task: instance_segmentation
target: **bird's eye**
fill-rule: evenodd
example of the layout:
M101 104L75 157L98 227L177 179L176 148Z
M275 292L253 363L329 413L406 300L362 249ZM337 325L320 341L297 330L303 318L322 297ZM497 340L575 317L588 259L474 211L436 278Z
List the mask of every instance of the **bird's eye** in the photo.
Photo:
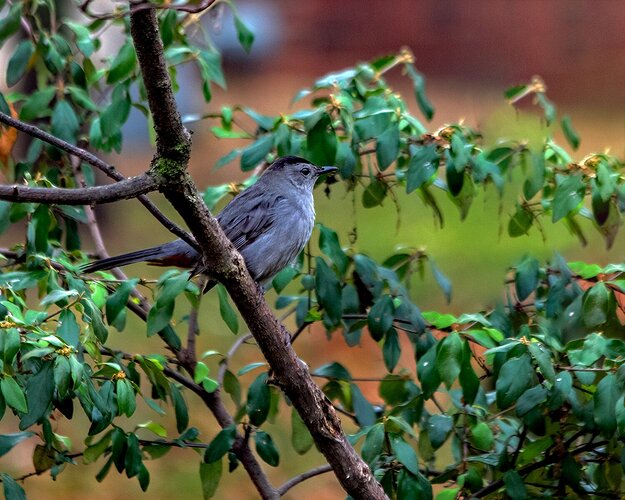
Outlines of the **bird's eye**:
M301 169L301 173L305 176L308 176L310 173L311 172L309 168L306 167Z

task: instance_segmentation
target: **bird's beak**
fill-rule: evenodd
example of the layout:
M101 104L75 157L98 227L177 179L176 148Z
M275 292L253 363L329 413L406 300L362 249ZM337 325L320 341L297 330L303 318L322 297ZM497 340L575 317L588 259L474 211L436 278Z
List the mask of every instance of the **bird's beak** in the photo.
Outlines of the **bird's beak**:
M338 171L338 168L334 166L323 166L325 167L320 167L318 171L318 176L333 173Z

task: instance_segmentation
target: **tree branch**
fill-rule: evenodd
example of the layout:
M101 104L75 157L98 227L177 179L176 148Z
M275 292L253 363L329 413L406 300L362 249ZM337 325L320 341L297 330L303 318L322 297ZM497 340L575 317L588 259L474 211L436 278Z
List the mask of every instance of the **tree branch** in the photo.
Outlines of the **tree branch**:
M131 14L131 32L142 73L151 77L144 80L149 106L153 116L157 143L157 153L152 163L152 171L165 179L161 190L187 223L201 248L204 264L210 264L210 272L224 284L274 372L275 378L302 418L320 451L324 454L344 489L354 498L385 499L386 495L366 464L357 454L347 440L335 411L323 393L311 378L307 366L297 356L290 344L290 334L272 313L259 286L252 280L241 256L234 248L206 207L186 171L190 147L188 135L182 124L176 107L163 53L155 12L151 9Z
M332 468L327 464L325 464L305 472L294 477L287 481L277 489L280 496L284 495L291 489L295 486L306 480L321 474L332 471Z
M82 188L56 188L34 187L19 185L0 185L0 199L16 202L30 202L52 204L79 205L89 205L101 203L108 203L125 199L135 198L139 195L158 189L158 184L155 178L150 174L144 174L139 176L126 179L114 184Z

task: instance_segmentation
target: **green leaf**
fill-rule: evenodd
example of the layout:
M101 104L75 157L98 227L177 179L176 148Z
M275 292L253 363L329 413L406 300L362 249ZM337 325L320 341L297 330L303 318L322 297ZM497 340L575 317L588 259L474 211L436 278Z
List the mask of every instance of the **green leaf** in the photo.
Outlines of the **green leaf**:
M397 331L392 327L386 334L383 347L383 355L385 366L389 372L393 372L398 362L401 355L401 347L399 341Z
M237 334L239 326L238 317L237 313L232 307L229 302L228 297L228 293L222 284L217 285L217 289L219 301L219 306L220 314L223 320L226 324L232 333Z
M26 413L28 410L26 399L23 391L15 379L9 375L5 375L0 381L0 390L8 406L22 413Z
M515 403L520 396L532 385L534 376L533 371L529 356L524 354L523 356L512 358L506 361L501 368L496 383L496 388L497 404L500 409L504 409Z
M574 150L578 149L580 143L580 139L572 124L570 117L566 115L561 118L561 127L564 135L566 139L569 144Z
M429 399L439 387L441 380L437 366L437 349L438 344L434 344L425 354L418 359L417 370L418 377L423 391L423 395L425 399Z
M376 146L376 157L378 166L381 171L386 170L397 158L399 154L400 138L399 126L396 122L392 121L387 129L382 134L377 137Z
M267 384L267 380L268 376L267 372L263 372L253 381L248 390L246 407L246 411L249 417L250 423L255 426L260 426L266 419L269 413L271 398L270 388Z
M130 478L138 475L141 470L142 462L140 445L137 436L132 432L127 435L127 444L125 456L125 464L124 462L127 477Z
M384 295L378 299L371 308L367 317L368 325L370 333L373 339L377 341L381 340L390 330L392 328L394 317L394 306L392 297L389 295Z
M517 500L523 500L528 498L526 487L521 477L517 471L513 470L509 470L504 473L504 482L507 495L511 498Z
M536 101L543 110L546 124L549 125L552 123L555 118L556 114L556 110L553 104L546 96L543 92L536 92L535 97Z
M241 170L248 171L256 167L260 163L265 160L266 157L273 148L273 134L266 134L262 136L249 146L244 149L241 156ZM233 152L229 154L235 153Z
M263 431L257 429L254 435L256 450L261 459L271 466L276 467L279 465L279 453L270 435Z
M29 61L35 51L32 42L29 40L22 40L8 62L6 77L7 85L10 87L14 85L21 80L28 68Z
M321 251L330 258L333 263L337 268L341 276L344 275L349 264L349 260L347 256L340 246L339 240L336 232L329 228L319 223L320 236L319 237L319 246Z
M490 451L494 444L494 437L492 431L489 426L486 422L480 422L475 425L471 428L471 432L470 439L472 444L477 448L484 451Z
M0 435L0 456L2 456L9 452L12 448L22 441L34 435L33 432L28 431L26 432L22 432L7 434Z
M409 472L405 469L401 469L397 475L397 500L412 500L416 499L425 500L433 500L432 487L428 480L421 474L415 475Z
M126 309L128 301L133 290L139 281L138 279L132 279L121 283L115 292L108 296L106 303L106 315L108 323L113 326L119 331L123 330L125 326L126 314Z
M106 80L108 84L114 84L126 78L134 71L137 61L134 47L129 38L120 49L118 53L111 63Z
M508 224L508 234L512 237L518 237L523 235L527 235L534 221L534 217L531 211L519 205L518 204L515 214L511 218Z
M65 309L60 313L57 331L57 335L69 345L75 348L78 348L79 341L80 327L73 312L69 309Z
M418 458L415 451L401 436L392 434L389 436L392 450L399 462L405 466L407 470L414 474L419 474Z
M387 184L385 182L375 179L370 182L363 193L362 198L362 203L365 208L370 208L381 205L387 194L388 188Z
M535 152L531 154L532 166L532 171L530 176L525 181L523 185L523 193L527 201L530 200L545 187L545 160L543 152ZM520 157L524 159L524 156Z
M332 325L339 325L342 315L341 290L340 282L335 273L327 264L323 258L317 256L316 260L315 283L315 288L318 302L323 308Z
M384 443L385 433L383 423L379 423L372 426L367 432L365 440L362 447L361 454L364 461L369 464L372 464L375 459L379 456L382 451L382 447Z
M413 64L406 64L405 67L408 75L412 80L416 99L420 110L427 119L428 120L432 120L434 113L434 108L427 97L425 90L425 80L422 74L415 69Z
M230 395L237 408L240 406L241 400L241 386L238 379L236 377L230 370L226 370L224 374L223 385L223 390Z
M11 477L5 473L0 473L0 479L2 480L4 495L6 500L26 500L26 496L24 491L22 487Z
M548 391L541 385L537 385L524 392L518 399L516 405L516 412L519 417L523 417L537 406L547 400Z
M416 148L416 150L411 156L406 176L406 190L408 194L419 188L433 178L437 171L439 163L439 156L435 144L431 144Z
M11 328L6 330L1 334L4 338L0 340L0 350L2 353L2 358L7 365L11 365L16 355L19 351L21 346L21 339L19 331L17 328Z
M332 120L328 114L325 112L312 128L307 132L307 147L309 160L318 165L332 165L335 163L338 144L336 133L332 125Z
M298 412L293 408L291 412L291 443L295 451L301 456L311 449L314 443L313 439L308 429L301 418Z
M108 331L103 322L100 310L95 305L91 300L84 299L81 302L84 308L83 320L87 321L91 326L97 338L101 343L105 343L108 336Z
M60 355L55 358L53 367L54 381L59 399L63 399L67 395L71 380L71 369L69 360L64 356Z
M93 101L85 90L81 88L76 86L68 85L66 88L75 104L82 107L87 110L92 111L98 111L99 109L97 105Z
M178 432L181 433L188 427L189 421L189 416L187 406L182 393L175 384L171 384L170 387L171 396L174 407L176 420L176 427Z
M453 332L439 343L436 359L436 365L441 379L449 389L460 373L462 368L463 350L463 342L460 338L457 332Z
M53 362L44 362L40 370L35 374L29 377L26 384L26 393L28 412L22 416L19 426L21 430L23 430L38 422L47 412L51 404L55 389L53 369Z
M226 184L216 186L211 186L206 188L202 196L205 204L206 204L208 209L212 211L220 200L227 194L230 192L230 186Z
M50 113L50 102L55 94L55 87L47 87L31 94L23 104L20 110L20 118L25 121L29 121L46 115Z
M208 463L200 462L200 467L199 472L201 481L203 498L205 500L212 498L215 494L222 475L223 464L222 460L218 460Z
M553 223L572 213L580 204L583 200L585 192L585 185L583 181L583 176L579 175L570 175L566 176L560 175L556 175L558 182L554 195L552 208L553 212L552 217Z
M616 377L613 373L608 373L597 385L596 391L593 397L594 406L594 410L593 414L595 422L605 437L612 437L616 429L617 422L616 419L616 407L619 396L619 389Z
M21 19L22 9L24 5L18 2L12 4L9 11L6 16L0 19L0 43L2 43L9 37L15 33L19 28Z
M515 283L516 293L519 301L523 301L538 287L539 264L538 260L530 256L526 256L517 266L515 272Z
M239 16L235 14L234 17L234 22L237 35L239 41L244 50L249 53L252 45L254 41L254 35L250 29L245 25Z
M352 403L358 423L361 427L371 426L375 423L377 418L373 407L369 401L367 401L357 385L350 382L350 386L352 398Z
M151 336L161 331L168 326L174 311L174 301L161 305L157 303L152 307L148 313L147 320L147 335Z
M472 357L473 359L472 351L467 341L463 339L463 357L461 369L459 377L460 384L462 388L464 402L468 404L472 404L477 396L480 386L480 381L473 368L472 363Z
M118 379L115 384L116 386L116 390L118 410L119 415L123 414L129 417L133 415L136 409L136 395L132 385L127 379Z
M80 126L78 119L73 109L66 100L58 100L53 111L51 119L51 128L52 134L57 136L57 137L73 144L76 142L76 135Z
M453 419L446 415L433 415L428 419L427 430L428 436L431 444L434 449L437 449L441 447L447 439L453 427Z
M221 430L217 435L210 443L204 455L204 463L213 463L220 460L231 448L236 438L236 428L234 424Z
M595 328L607 322L615 306L615 301L613 291L606 286L604 282L599 282L592 287L586 290L583 296L583 305L582 305L584 325L590 328Z
M530 354L540 369L542 374L548 382L555 383L555 372L551 358L551 356L547 348L537 343L531 342L528 347Z
M90 57L94 51L96 47L94 42L91 38L91 33L88 28L81 24L66 20L64 24L68 26L74 33L76 38L76 44L78 48L86 57Z

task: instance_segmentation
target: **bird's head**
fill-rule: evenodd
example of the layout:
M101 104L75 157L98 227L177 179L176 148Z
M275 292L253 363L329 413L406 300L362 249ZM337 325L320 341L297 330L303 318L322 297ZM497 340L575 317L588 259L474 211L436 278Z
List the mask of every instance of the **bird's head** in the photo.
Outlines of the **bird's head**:
M287 183L294 186L300 190L312 192L316 181L322 175L335 172L339 169L333 166L329 166L319 167L303 158L295 156L287 156L275 160L265 171L262 176L263 182L271 182L272 185L280 185Z

